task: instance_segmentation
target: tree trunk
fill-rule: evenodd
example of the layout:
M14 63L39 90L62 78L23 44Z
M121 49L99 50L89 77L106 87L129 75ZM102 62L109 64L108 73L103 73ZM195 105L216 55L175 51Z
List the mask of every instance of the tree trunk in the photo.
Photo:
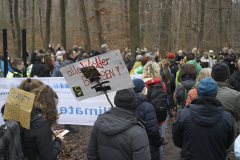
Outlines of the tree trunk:
M190 48L192 48L191 34L191 13L192 15L191 10L191 1L193 0L189 0L189 20L188 24L189 22L188 27L188 40L190 43Z
M82 30L83 37L85 50L86 52L90 52L91 50L91 46L89 32L88 24L87 22L85 9L84 0L79 0L80 4L80 15Z
M40 32L42 43L42 47L45 48L44 45L43 35L42 28L42 17L41 8L39 3L41 2L39 0L38 2L38 9L39 13L38 16L39 14L39 19L40 23L39 24Z
M135 52L140 45L140 34L139 17L139 0L129 0L129 20L130 36L130 42L131 56L132 60L135 59Z
M128 43L130 43L129 40L129 28L128 24L129 20L128 9L128 0L124 0L125 12L125 22L126 26L125 24L126 28L126 41L128 48L130 44Z
M222 49L222 11L221 4L221 0L219 0L219 37L220 35L219 40L219 48L221 52Z
M12 5L12 0L8 0L9 4L9 9L10 21L12 33L12 38L15 40L16 39L14 27L13 13L12 7L13 3Z
M202 43L201 51L202 50L203 52L203 44L204 30L204 22L205 8L205 0L201 0L201 11L202 9L201 16L201 24L200 22L201 26L200 28L199 39L197 49L199 49L201 41Z
M172 23L171 25L172 21L172 17L171 19L172 15L172 0L170 0L170 2L169 6L170 4L169 9L169 26L168 41L168 51L171 52L172 47L171 49L172 44L171 46L172 42L172 37L171 39L172 35L171 37L172 33L172 27L171 29Z
M99 0L93 0L94 9L93 9L95 12L96 28L98 36L99 51L100 49L101 51L101 45L104 44L103 34L102 31L101 16L101 15L99 7Z
M23 27L21 28L26 29L26 9L27 11L26 6L26 0L23 0Z
M35 46L35 23L34 25L35 21L34 22L35 15L35 8L34 1L36 0L32 0L32 45L31 48L33 53Z
M140 27L141 25L140 29L141 37L141 48L144 48L144 39L145 25L145 1L143 0L141 0L141 9L140 13L141 23Z
M65 0L60 0L60 20L61 26L60 24L61 28L61 44L64 48L65 50L66 48L66 9Z
M15 0L14 7L14 14L15 24L17 31L17 50L16 55L17 57L21 57L21 33L19 21L18 16L18 0Z
M50 23L51 9L51 0L47 0L47 4L46 15L46 31L45 42L45 46L46 52L48 50L50 39Z
M176 48L176 52L178 49L178 45L179 37L180 25L180 21L181 15L180 17L181 13L181 0L179 0L179 7L178 20L177 33L177 39Z

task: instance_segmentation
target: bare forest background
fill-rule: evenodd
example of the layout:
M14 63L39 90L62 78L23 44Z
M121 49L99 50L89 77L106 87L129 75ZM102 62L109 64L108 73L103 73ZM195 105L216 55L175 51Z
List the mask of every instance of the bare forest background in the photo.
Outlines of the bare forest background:
M210 49L217 53L220 51L222 47L227 47L235 49L240 49L240 0L0 0L1 15L0 20L0 29L8 29L8 52L10 56L17 57L21 57L21 29L27 29L27 50L31 53L35 47L37 49L47 49L49 43L54 43L56 48L59 43L67 50L72 48L75 45L83 47L87 51L94 49L99 50L99 46L104 43L108 44L110 50L119 49L123 52L125 47L129 47L134 54L137 47L144 48L146 47L149 51L154 52L159 49L162 56L166 52L175 52L181 49L190 52L193 47L198 47L201 53ZM3 54L3 41L0 37L0 54ZM0 35L2 38L2 30Z

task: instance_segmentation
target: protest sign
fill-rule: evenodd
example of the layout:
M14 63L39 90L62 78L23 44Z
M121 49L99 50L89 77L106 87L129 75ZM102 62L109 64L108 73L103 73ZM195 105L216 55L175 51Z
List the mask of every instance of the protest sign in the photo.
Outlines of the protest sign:
M121 54L119 50L116 50L103 54L84 60L71 64L60 69L61 72L68 84L70 89L72 92L74 96L77 101L83 100L89 98L103 94L105 93L101 91L97 92L94 88L91 88L97 84L97 82L92 82L87 78L84 76L80 69L84 67L93 66L95 66L101 76L99 76L100 80L100 81L103 85L103 87L105 87L110 86L107 88L110 88L109 92L120 90L122 89L133 88L134 86L126 66L124 62Z
M10 119L20 122L20 125L25 128L29 130L30 130L30 123L31 113L34 101L35 95L31 93L21 90L15 87L11 86L7 99L5 103L5 108L3 118L7 120Z

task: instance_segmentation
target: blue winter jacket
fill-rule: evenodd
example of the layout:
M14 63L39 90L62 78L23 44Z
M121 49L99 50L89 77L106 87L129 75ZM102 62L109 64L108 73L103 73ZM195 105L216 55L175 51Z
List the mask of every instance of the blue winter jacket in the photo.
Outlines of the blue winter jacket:
M60 61L55 61L54 64L55 65L54 68L53 72L52 77L60 77L60 73L59 69L62 63L58 62Z
M0 59L1 69L2 73L2 77L4 77L4 61L1 61ZM12 70L10 64L8 62L8 72Z

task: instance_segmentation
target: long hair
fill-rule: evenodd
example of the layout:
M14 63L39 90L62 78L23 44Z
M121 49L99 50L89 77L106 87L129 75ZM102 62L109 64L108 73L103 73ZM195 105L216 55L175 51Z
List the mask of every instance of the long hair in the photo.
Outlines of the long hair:
M165 75L165 77L168 85L170 83L168 71L169 65L170 67L170 62L166 59L164 59L159 63L161 67L162 68Z
M182 81L183 79L184 78L188 75L192 77L190 78L196 79L197 73L196 67L192 64L184 64L181 69L179 73L179 81Z
M37 79L32 79L28 78L28 79L23 80L19 86L18 87L19 89L29 92L36 88L41 87L43 84L44 86L44 83Z
M33 109L40 109L43 117L47 122L48 120L51 126L57 123L57 110L56 105L54 99L54 98L58 98L57 94L52 90L52 88L47 85L44 85L31 91L32 94L33 92L36 96L34 102Z
M208 68L203 68L200 72L198 77L197 82L195 86L195 88L198 88L198 83L203 79L207 77L210 77L211 79L211 75L212 69Z
M143 72L143 78L142 76L143 80L145 78L158 78L162 79L160 75L160 68L156 62L149 61L144 67Z

